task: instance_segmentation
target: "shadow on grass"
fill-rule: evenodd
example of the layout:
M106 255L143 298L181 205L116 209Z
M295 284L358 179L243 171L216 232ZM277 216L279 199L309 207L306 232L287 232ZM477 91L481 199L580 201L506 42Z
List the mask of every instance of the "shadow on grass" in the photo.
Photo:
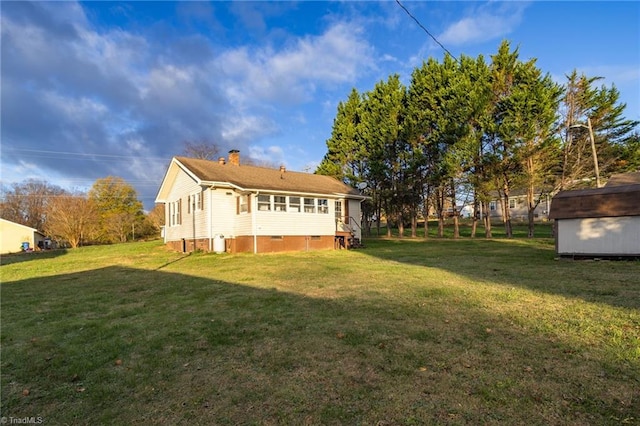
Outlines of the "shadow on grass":
M48 250L25 252L18 253L4 254L0 256L0 266L12 264L21 262L30 261L37 259L49 259L61 256L67 254L67 249L51 249L53 250Z
M311 286L296 293L275 290L272 283L244 285L169 272L112 267L51 277L46 284L35 278L2 285L2 417L40 416L49 424L277 424L563 424L569 417L574 424L614 424L640 413L637 366L618 361L570 339L549 338L478 308L455 293L417 294L409 298L367 293L335 298L313 296L318 288ZM376 255L385 257L382 246Z
M544 293L582 299L589 302L604 303L613 306L640 309L640 261L598 261L588 260L582 261L560 260L556 258L554 241L550 239L420 239L388 239L374 238L365 240L366 249L362 253L376 258L419 266L439 269L470 278L474 282L496 283L504 286L523 288Z

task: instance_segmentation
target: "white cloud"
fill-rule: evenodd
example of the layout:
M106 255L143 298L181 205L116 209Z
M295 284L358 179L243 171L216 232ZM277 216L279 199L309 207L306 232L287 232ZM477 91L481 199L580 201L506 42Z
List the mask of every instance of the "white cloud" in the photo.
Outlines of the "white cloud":
M224 142L231 148L240 148L265 136L276 133L278 129L276 124L266 117L261 116L244 114L234 117L227 117L222 127L221 135Z
M275 166L285 164L284 159L284 150L279 146L272 145L267 147L260 146L256 145L250 145L249 148L249 155L251 159L255 160L258 164L262 164Z
M362 73L374 68L372 57L373 49L361 36L361 29L345 23L336 23L320 36L309 36L295 40L288 48L276 52L271 46L251 50L247 47L243 47L223 53L219 59L225 73L232 84L228 85L227 93L236 104L241 106L268 101L275 101L284 104L293 104L307 101L312 98L317 86L324 86L352 82Z
M502 38L514 30L516 26L520 24L524 10L528 7L528 2L503 2L499 3L489 2L476 9L476 8L467 11L466 16L450 25L446 30L436 37L442 44L452 46L458 46L466 44L478 44L487 41Z
M260 149L263 139L282 133L279 121L288 118L298 124L306 122L304 114L284 108L312 100L317 88L355 82L359 76L373 68L373 49L358 26L342 22L331 24L322 34L299 37L279 35L284 45L220 47L205 37L188 34L174 38L167 44L144 32L133 33L121 28L106 29L93 26L78 3L30 3L12 2L4 6L1 18L3 45L2 103L3 107L3 142L8 146L55 151L112 155L122 159L91 161L86 157L56 159L34 158L35 167L51 176L92 179L112 174L140 182L161 179L164 165L151 160L180 154L184 140L206 140L220 145L222 149L237 148L262 161L284 162L284 151L276 145ZM25 163L16 153L3 157L3 169ZM209 16L210 10L202 9L203 17Z

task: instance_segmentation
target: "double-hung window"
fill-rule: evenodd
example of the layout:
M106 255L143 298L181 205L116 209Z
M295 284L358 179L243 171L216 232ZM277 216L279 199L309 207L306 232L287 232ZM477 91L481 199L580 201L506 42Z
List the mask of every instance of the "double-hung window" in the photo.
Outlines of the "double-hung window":
M289 210L293 212L299 212L301 211L300 198L301 197L289 197Z
M274 196L274 210L277 212L286 212L286 196Z
M169 226L175 226L181 224L181 199L176 201L169 203Z
M240 195L238 199L238 213L245 213L249 212L249 195Z
M188 195L187 206L187 212L188 214L192 213L196 211L202 210L202 193L201 191Z
M258 195L258 200L257 198L258 206L258 211L270 211L271 209L271 196L269 195Z
M318 199L317 202L318 213L323 214L327 214L329 213L328 206L328 200L326 199Z
M304 198L304 212L307 213L315 213L315 199L313 198Z

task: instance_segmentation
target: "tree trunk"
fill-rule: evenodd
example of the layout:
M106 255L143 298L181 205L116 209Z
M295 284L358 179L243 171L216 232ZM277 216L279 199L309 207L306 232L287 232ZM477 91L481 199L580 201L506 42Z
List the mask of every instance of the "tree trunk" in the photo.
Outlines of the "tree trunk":
M458 215L456 198L455 183L453 179L451 181L451 197L452 209L454 229L453 232L453 238L457 239L460 237L459 228L459 219Z
M533 185L529 185L527 189L527 197L528 219L528 238L534 238L534 212L537 205L535 201L535 197Z
M428 224L429 220L429 204L430 196L429 191L427 191L425 199L423 205L424 228L424 239L428 238L429 226Z
M503 189L502 204L503 221L505 229L505 233L507 238L512 238L513 235L509 203L509 189L506 184Z
M439 187L436 191L436 211L438 219L438 237L443 239L444 235L444 191L442 187Z
M482 202L483 208L483 222L485 230L485 238L491 239L492 237L491 223L489 202L485 201Z
M418 222L417 213L415 209L414 209L412 213L411 220L411 238L416 238L417 236L417 230Z
M471 238L475 238L476 237L477 227L478 218L480 217L479 206L479 204L475 195L474 193L474 204L472 218L471 234Z

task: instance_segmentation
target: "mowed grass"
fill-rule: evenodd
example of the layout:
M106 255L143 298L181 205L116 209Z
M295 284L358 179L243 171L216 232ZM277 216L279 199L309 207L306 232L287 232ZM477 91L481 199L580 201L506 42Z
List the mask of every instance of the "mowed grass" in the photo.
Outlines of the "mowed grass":
M640 424L640 261L555 261L552 239L370 240L362 250L255 255L180 254L167 251L158 241L4 257L1 268L2 417L21 418L39 415L46 424L258 424L388 425L441 424L518 424L539 425Z

